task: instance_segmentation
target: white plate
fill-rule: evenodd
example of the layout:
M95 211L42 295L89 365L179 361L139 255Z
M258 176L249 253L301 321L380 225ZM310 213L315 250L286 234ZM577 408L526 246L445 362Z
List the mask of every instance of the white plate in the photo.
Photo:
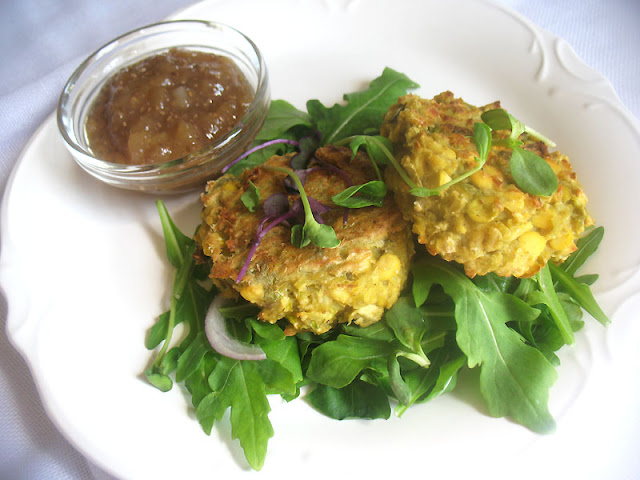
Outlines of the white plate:
M638 363L640 288L640 226L631 207L640 205L640 129L603 77L585 66L566 43L507 10L482 0L448 2L418 0L228 1L199 4L177 15L182 18L203 18L226 22L249 34L263 50L270 69L273 97L286 99L303 109L308 98L318 98L327 105L339 101L343 93L361 89L388 65L422 84L419 93L428 97L447 89L477 105L500 99L518 118L551 136L570 157L589 197L592 215L606 228L605 241L586 269L601 275L595 294L614 323L606 330L590 318L573 347L561 350L560 378L551 392L550 407L559 424L556 434L538 436L507 420L488 417L474 389L473 378L465 378L456 392L386 421L334 421L317 414L300 399L286 405L274 397L271 418L275 430L261 478L278 478L285 472L329 474L392 475L421 472L431 477L512 473L574 478L632 478L640 471L636 448L640 441L640 378L635 367ZM108 188L89 177L75 165L60 142L53 117L35 134L13 173L3 202L0 280L9 302L8 335L29 363L48 413L70 442L103 468L121 478L211 478L225 474L250 475L236 441L231 443L228 419L206 437L195 419L187 396L179 387L164 395L140 378L151 356L144 348L145 333L166 305L170 272L164 257L160 226L152 197ZM198 222L198 194L164 199L181 228L190 232Z

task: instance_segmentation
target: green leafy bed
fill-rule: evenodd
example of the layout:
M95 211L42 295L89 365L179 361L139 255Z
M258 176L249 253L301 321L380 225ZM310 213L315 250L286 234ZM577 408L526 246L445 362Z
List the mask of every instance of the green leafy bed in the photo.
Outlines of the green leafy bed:
M251 468L260 469L265 462L268 440L275 434L269 418L269 395L279 395L289 402L300 396L318 411L334 419L361 418L389 418L391 414L401 415L409 406L425 402L453 389L461 369L480 368L480 391L492 416L507 416L536 432L551 432L555 423L548 409L549 389L556 382L557 350L574 341L574 333L583 326L583 310L603 324L609 322L591 294L590 286L598 275L575 276L579 268L598 247L603 235L602 227L591 229L578 243L578 249L563 265L548 264L538 275L527 279L506 278L491 274L468 279L459 266L428 255L424 248L413 260L409 286L380 322L366 328L344 325L322 336L306 333L286 337L282 326L257 321L257 307L241 302L220 308L230 334L238 340L260 346L266 355L266 360L236 360L219 355L211 346L204 331L204 317L217 292L207 279L209 265L194 264L195 242L176 228L162 202L158 202L169 262L176 268L170 310L161 315L147 336L146 347L157 352L145 374L150 383L165 392L172 388L174 381L185 384L200 423L207 435L229 409L233 439L238 439ZM404 75L387 68L365 91L345 95L345 104L327 108L315 99L308 102L306 113L281 100L273 102L266 122L255 143L261 144L280 138L294 143L318 129L325 143L350 143L354 150L363 145L382 166L392 164L387 143L375 136L384 114L397 97L418 86ZM350 207L377 205L387 190L376 183L349 191L340 198ZM261 163L270 156L293 151L291 143L277 142L255 151L230 168L230 174ZM491 145L490 128L477 128L475 138L482 164ZM517 138L526 128L510 116L499 115L499 121L511 127L514 152L518 152ZM516 153L520 176L527 177L522 157ZM186 326L180 339L173 338L176 325ZM536 185L555 180L543 177ZM315 241L312 234L301 246Z

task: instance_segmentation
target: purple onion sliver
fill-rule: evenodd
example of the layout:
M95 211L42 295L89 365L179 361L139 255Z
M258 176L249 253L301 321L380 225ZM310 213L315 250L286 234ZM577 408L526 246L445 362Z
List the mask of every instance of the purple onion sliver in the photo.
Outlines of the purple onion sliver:
M300 144L295 140L283 139L275 139L256 146L248 150L243 154L238 157L223 168L221 172L224 173L230 168L241 160L245 158L251 154L259 150L275 144L283 143L292 145L297 146Z

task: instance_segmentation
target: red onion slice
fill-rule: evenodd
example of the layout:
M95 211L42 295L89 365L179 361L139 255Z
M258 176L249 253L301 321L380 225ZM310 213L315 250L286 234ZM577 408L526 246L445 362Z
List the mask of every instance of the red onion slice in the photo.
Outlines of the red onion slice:
M208 309L205 319L204 325L207 338L213 349L222 355L237 360L262 360L266 359L266 355L262 349L258 346L242 342L230 336L227 330L224 317L219 313L219 307L223 305L224 298L219 294L214 299Z

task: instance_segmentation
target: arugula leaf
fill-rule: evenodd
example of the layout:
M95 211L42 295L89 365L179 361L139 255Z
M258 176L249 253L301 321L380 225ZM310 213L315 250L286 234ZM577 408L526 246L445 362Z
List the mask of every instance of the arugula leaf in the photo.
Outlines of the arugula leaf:
M548 266L553 277L579 304L583 308L598 321L605 326L611 322L608 317L602 310L596 301L588 285L578 282L574 279L565 271L552 263L549 263Z
M208 379L221 357L211 349L203 358L194 373L184 380L184 385L190 394L193 407L196 409L196 416L198 416L198 409L203 400L212 393ZM210 434L213 423L214 417L209 414L207 422L200 423L205 433ZM218 420L220 420L227 406L225 406L223 410L219 413Z
M282 137L286 133L293 128L298 127L313 127L308 113L299 110L289 103L283 100L272 100L264 123L256 137L257 144L266 141Z
M185 235L176 227L169 214L164 203L159 200L155 202L159 213L165 240L167 258L175 268L172 290L171 304L166 323L164 342L152 365L145 370L145 375L151 384L163 391L169 391L172 387L172 380L162 371L166 369L165 356L169 349L174 328L177 323L176 316L181 298L188 284L192 282L191 278L193 274L193 254L196 247L194 241ZM152 343L157 340L152 339Z
M411 389L403 379L397 354L395 355L390 355L388 359L388 367L389 383L393 393L401 404L408 404L411 400L412 394Z
M584 236L577 241L577 250L570 255L559 267L564 270L570 275L574 275L577 271L585 262L598 248L604 236L604 227L597 227L592 229Z
M330 108L325 107L319 100L311 100L307 102L307 110L311 118L322 133L323 144L332 144L344 138L372 130L378 130L389 106L400 96L406 93L408 89L413 89L419 86L405 75L390 68L385 68L381 76L372 81L368 89L353 93L343 95L347 105L336 104Z
M394 334L385 321L381 321L365 327L361 327L356 325L345 325L342 327L345 334L356 337L359 337L386 342L392 342L395 338Z
M248 463L256 470L261 470L266 456L268 439L272 437L274 432L268 417L270 407L265 390L264 384L258 369L257 362L233 360L225 357L221 357L208 379L212 391L217 393L216 401L210 414L205 413L204 408L200 409L199 417L205 418L210 415L219 418L220 412L230 407L231 414L232 438L239 440Z
M191 238L183 234L175 225L168 212L165 204L160 200L156 200L156 206L160 217L165 243L167 257L172 266L179 268L185 263L187 251L194 242Z
M456 349L443 349L442 352L445 356L446 360L442 362L438 361L438 368L430 369L431 372L438 372L433 388L431 388L428 395L421 399L411 400L414 401L426 401L453 390L455 387L458 373L465 363L466 359L464 355Z
M312 128L312 124L308 114L297 109L289 103L283 100L272 100L264 123L253 142L254 148L261 147L256 151L251 153L243 158L235 160L232 165L227 166L224 172L235 175L241 173L244 169L254 167L263 163L273 155L282 155L291 151L291 144L286 142L288 140L296 144L300 136L297 130L308 130ZM262 145L269 144L269 146Z
M226 404L220 401L220 394L209 390L196 405L196 416L204 432L209 436L215 423L220 421L222 418L229 405Z
M540 316L532 321L520 320L514 326L526 339L530 343L537 348L553 363L557 365L559 361L553 352L558 350L567 343L566 342L551 314L546 295L540 290L536 290L527 295L526 302L541 311ZM557 294L560 306L564 311L568 320L569 327L572 332L577 332L585 325L582 320L583 312L581 308L569 295L564 292L559 291Z
M597 274L584 274L586 275L581 275L577 277L574 277L575 281L591 286L592 285L599 279L599 275Z
M166 339L167 335L168 324L170 313L171 312L167 311L160 315L159 315L157 320L150 330L145 341L145 347L150 350L154 349L159 345ZM178 322L176 319L176 325Z
M413 305L409 297L403 296L385 313L385 320L394 333L396 338L411 352L416 354L421 358L416 362L423 366L429 366L429 361L423 351L421 343L426 331L427 326L420 310Z
M415 369L404 374L404 379L411 392L410 397L396 407L395 411L396 415L401 416L411 405L428 401L454 389L457 381L457 374L464 364L466 359L457 348L448 347L440 349L434 357L431 365L429 369Z
M386 392L382 388L360 380L356 380L342 388L336 388L320 384L315 387L305 398L319 412L331 418L339 420L351 418L386 419L390 418L390 406Z
M388 342L362 337L357 337L341 334L335 340L323 343L313 350L310 363L305 375L315 382L337 388L343 388L352 382L360 372L366 368L386 369L388 355L395 353L396 347Z
M496 291L509 293L520 280L513 277L505 277L497 275L494 273L489 273L484 275L479 275L473 278L473 282L481 289L485 291Z
M256 305L248 302L243 302L233 305L225 305L220 307L219 311L222 316L227 319L239 320L243 320L254 317L260 312L260 308Z
M266 324L255 319L251 319L251 326L258 336L255 343L261 346L268 360L257 363L267 389L275 393L285 394L291 396L297 394L297 385L303 381L303 375L297 341L295 337L287 337L278 325Z
M193 374L198 368L207 352L211 351L211 347L204 332L200 332L184 351L178 360L176 374L176 381L181 383L185 379Z
M537 281L544 296L542 303L546 304L550 311L551 315L557 326L566 344L570 344L574 343L574 337L571 326L565 311L562 306L554 287L549 268L550 263L544 266L536 276Z
M555 381L557 374L554 368L538 350L524 343L519 335L505 323L520 318L535 318L539 312L514 296L499 292L484 292L476 287L470 279L449 264L435 258L423 257L413 265L414 282L423 284L413 290L420 292L428 291L433 283L439 284L455 300L455 316L458 327L456 338L459 347L466 356L469 367L481 365L480 382L481 392L492 416L508 416L537 432L548 432L554 428L555 423L547 407L549 389Z

